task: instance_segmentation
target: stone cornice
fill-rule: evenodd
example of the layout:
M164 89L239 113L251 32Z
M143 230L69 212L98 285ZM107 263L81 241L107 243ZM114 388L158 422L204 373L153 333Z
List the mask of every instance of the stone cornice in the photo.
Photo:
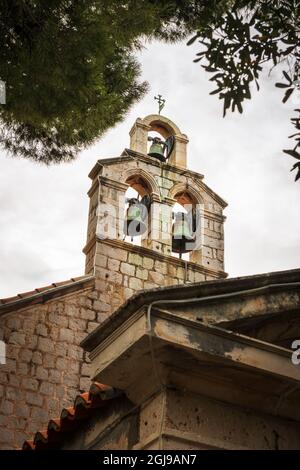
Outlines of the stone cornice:
M130 184L125 183L109 178L103 176L99 176L98 178L99 184L103 185L104 186L119 190L124 192L128 189L129 185Z
M175 140L179 142L188 143L189 141L188 137L186 135L182 134L178 135L177 133L176 135L174 135Z
M124 192L128 189L129 185L125 183L120 182L116 180L99 175L93 182L91 187L88 192L88 196L91 197L97 188L101 185L114 189Z
M192 170L186 169L172 165L168 163L162 163L157 160L146 155L126 148L119 157L108 158L99 160L97 162L89 174L89 178L93 179L96 177L100 170L103 166L112 164L121 163L135 159L142 161L149 165L150 164L154 166L159 167L163 166L164 170L172 171L181 175L185 174L198 179L203 179L204 175L198 173Z
M208 219L219 222L220 223L224 223L226 220L226 216L220 214L214 213L208 210L204 209L203 213L205 218Z
M180 267L185 268L186 264L186 261L169 255L165 255L155 251L149 248L134 245L125 241L116 239L99 239L98 237L94 236L83 249L83 253L87 254L88 252L94 245L97 242L111 246L117 248L126 250L129 252L156 259L160 261ZM187 266L200 273L217 278L226 278L228 274L223 271L215 270L211 269L190 261L188 261Z
M204 177L203 175L188 169L184 169L168 163L162 163L148 156L130 149L125 149L120 157L110 158L99 160L98 161L88 176L93 179L97 176L99 172L104 165L109 165L129 161L133 158L144 162L149 165L150 164L157 167L163 167L163 169L169 171L182 175L190 177L199 188L203 191L207 193L223 208L227 207L227 202L218 195L202 181Z

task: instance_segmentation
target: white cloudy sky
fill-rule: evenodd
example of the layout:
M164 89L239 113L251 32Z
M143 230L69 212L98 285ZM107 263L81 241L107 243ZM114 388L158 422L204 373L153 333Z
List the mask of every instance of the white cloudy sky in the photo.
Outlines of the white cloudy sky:
M198 65L191 63L198 45L188 48L183 44L165 45L155 43L148 46L140 56L143 69L143 78L149 82L151 89L148 95L132 109L122 124L118 125L93 147L82 153L76 162L48 168L20 159L14 159L0 152L0 297L8 296L46 284L84 274L84 256L81 251L85 243L88 205L87 193L90 183L88 173L98 158L118 156L129 143L128 133L135 119L157 111L153 95L161 92L168 101L163 113L177 123L190 140L188 156L189 168L204 174L206 183L230 204L225 212L227 217L225 236L226 271L232 276L245 275L300 267L300 183L294 183L290 168L294 160L282 154L281 149L289 145L287 137L292 131L288 118L296 103L281 105L281 91L273 87L274 78L265 74L260 92L254 94L254 99L248 103L242 116L238 114L222 118L221 102L214 96L208 96L212 88L207 75Z

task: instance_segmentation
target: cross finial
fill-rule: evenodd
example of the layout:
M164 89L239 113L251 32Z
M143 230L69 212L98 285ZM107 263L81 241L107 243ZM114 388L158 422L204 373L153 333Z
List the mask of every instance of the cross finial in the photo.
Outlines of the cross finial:
M158 101L159 109L158 115L159 114L160 114L165 105L166 100L162 98L162 95L159 94L153 98Z

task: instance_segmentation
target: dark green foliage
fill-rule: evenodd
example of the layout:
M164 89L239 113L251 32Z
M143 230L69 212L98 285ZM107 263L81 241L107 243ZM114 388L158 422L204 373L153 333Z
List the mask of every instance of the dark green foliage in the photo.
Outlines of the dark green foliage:
M133 103L142 97L147 88L147 84L138 82L140 70L133 53L140 47L139 39L144 36L173 40L184 37L191 30L187 23L192 24L192 1L170 2L129 0L124 2L103 0L0 0L0 79L6 82L7 104L0 106L0 142L10 153L46 163L72 160L80 150L98 138L108 129L120 121Z
M81 149L95 141L108 129L121 120L134 102L141 98L147 89L147 84L138 82L140 71L134 55L144 38L156 38L166 41L174 41L192 34L189 45L198 39L202 47L195 59L213 76L209 79L216 85L211 94L218 94L223 103L224 116L229 109L242 112L244 100L251 99L253 84L259 89L259 76L264 64L269 62L272 67L282 65L284 81L275 85L284 90L283 102L287 101L295 89L300 86L300 26L299 21L300 1L293 0L49 0L0 0L0 78L6 82L8 104L0 106L0 144L12 154L46 163L72 160ZM298 116L291 120L296 129L294 149L284 151L300 161L300 111L296 110ZM292 169L298 169L296 179L300 178L300 164L296 163Z
M224 116L228 109L242 111L244 100L251 99L252 83L259 89L259 77L263 64L269 63L273 68L280 65L283 69L284 83L276 83L276 86L285 90L283 98L284 103L288 100L296 88L300 86L300 16L300 2L295 0L261 0L247 1L240 0L227 2L225 13L217 14L211 22L199 28L197 33L191 39L188 44L198 39L202 47L194 62L200 62L205 70L214 74L210 79L217 86L210 94L218 94L223 103ZM295 139L295 147L291 150L284 150L287 154L300 160L300 110L296 110L299 117L290 119L298 132L291 137ZM298 169L296 180L300 179L300 163L296 163L291 170Z

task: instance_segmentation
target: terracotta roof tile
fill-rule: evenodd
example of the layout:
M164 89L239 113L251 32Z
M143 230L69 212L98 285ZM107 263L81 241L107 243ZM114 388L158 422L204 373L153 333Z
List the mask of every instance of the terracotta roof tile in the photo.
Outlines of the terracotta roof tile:
M36 432L33 440L26 440L23 445L22 450L39 450L59 448L65 436L65 434L76 429L82 421L88 418L92 414L94 409L97 409L105 406L108 400L111 400L122 395L122 392L111 387L98 383L93 383L90 388L89 392L82 393L75 398L73 407L63 408L62 410L60 418L50 420L46 430Z

